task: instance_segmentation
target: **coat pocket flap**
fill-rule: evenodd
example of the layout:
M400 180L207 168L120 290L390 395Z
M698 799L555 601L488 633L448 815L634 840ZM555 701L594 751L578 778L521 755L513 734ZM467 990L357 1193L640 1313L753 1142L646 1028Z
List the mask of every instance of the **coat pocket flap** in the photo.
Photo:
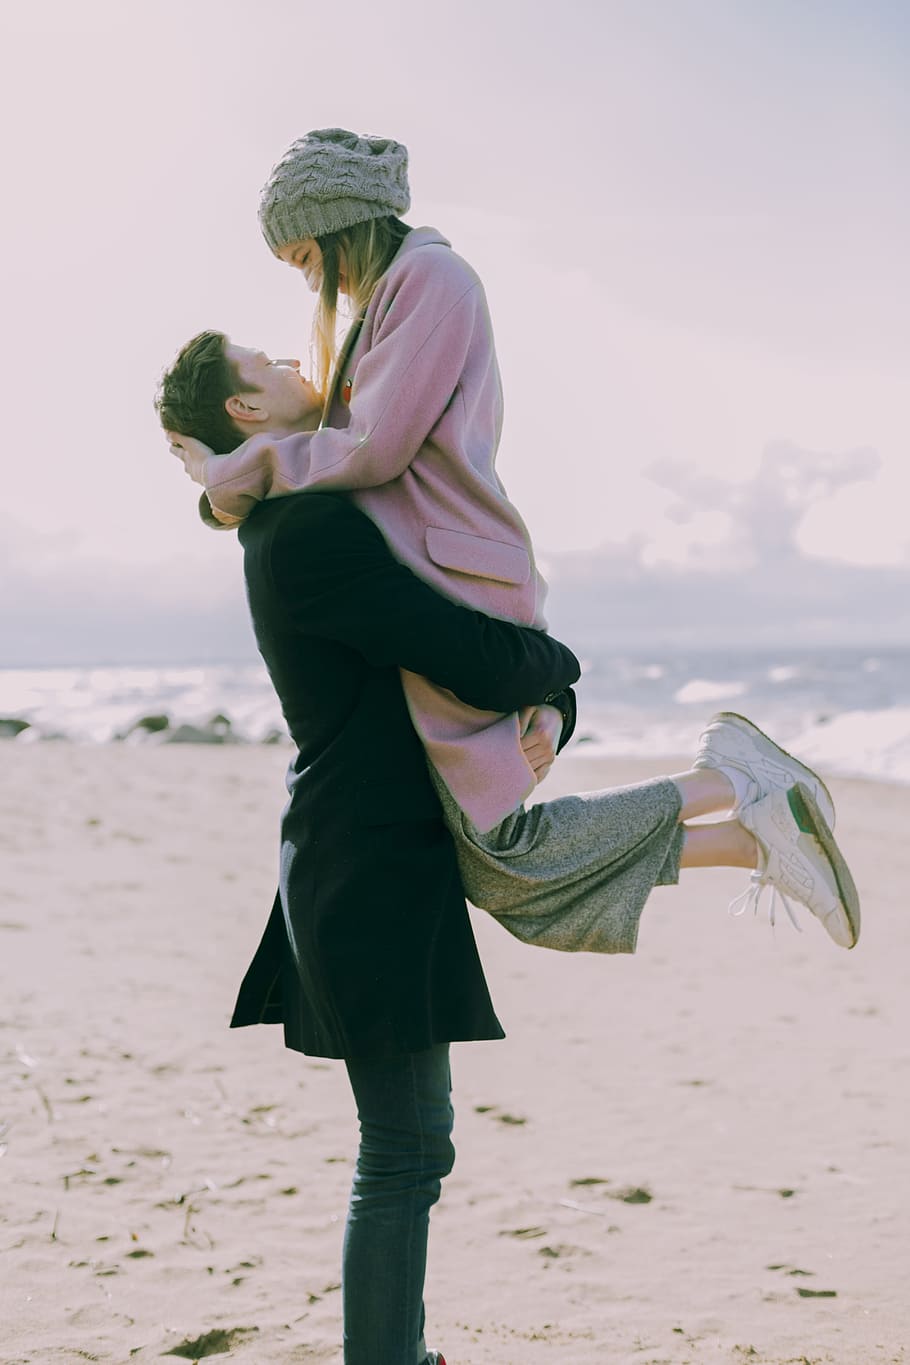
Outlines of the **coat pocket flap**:
M426 549L431 560L441 567L474 576L520 585L528 582L531 570L529 554L524 547L446 528L429 526L425 534Z

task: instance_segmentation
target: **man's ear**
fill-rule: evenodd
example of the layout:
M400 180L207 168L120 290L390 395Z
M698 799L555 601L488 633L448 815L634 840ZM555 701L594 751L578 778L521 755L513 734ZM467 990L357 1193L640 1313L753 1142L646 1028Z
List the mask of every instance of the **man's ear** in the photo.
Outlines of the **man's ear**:
M260 424L269 421L269 414L266 409L248 401L240 395L233 395L225 400L225 410L234 421L243 424Z

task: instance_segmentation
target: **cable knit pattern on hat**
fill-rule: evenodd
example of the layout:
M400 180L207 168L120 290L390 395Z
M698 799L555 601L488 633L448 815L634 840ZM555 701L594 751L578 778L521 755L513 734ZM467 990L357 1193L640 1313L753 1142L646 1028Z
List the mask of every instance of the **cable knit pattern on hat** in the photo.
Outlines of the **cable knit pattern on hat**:
M407 170L408 156L406 147L395 141L334 128L311 131L293 143L273 169L260 197L259 218L263 234L274 253L290 242L335 232L370 219L404 213L410 204Z

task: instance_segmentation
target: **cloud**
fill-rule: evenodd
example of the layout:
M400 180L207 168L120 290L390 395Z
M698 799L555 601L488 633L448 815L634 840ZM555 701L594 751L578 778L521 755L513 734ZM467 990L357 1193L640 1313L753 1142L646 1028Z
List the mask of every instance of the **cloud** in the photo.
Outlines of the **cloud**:
M866 447L839 453L808 451L784 440L766 444L758 468L752 476L736 483L697 471L683 462L670 460L655 461L643 472L657 485L673 493L677 500L666 512L672 522L696 528L705 524L728 527L728 546L737 562L745 566L765 566L801 558L803 553L798 541L798 532L810 508L848 486L874 479L882 466L879 455ZM693 549L687 565L699 568L698 538L692 535Z
M579 648L681 642L690 647L712 644L904 642L910 632L910 561L898 566L856 566L806 551L801 532L807 520L842 497L855 500L876 477L879 456L867 447L833 453L806 449L786 440L766 444L755 473L738 484L669 459L651 464L647 475L671 497L670 516L597 551L541 555L551 584L550 627ZM170 544L166 527L143 560L119 563L81 531L41 532L10 521L0 550L2 659L5 665L251 661L257 656L243 593L241 561L234 536L200 532L188 551L180 539Z
M755 475L736 485L674 461L652 464L649 476L674 494L673 519L680 535L637 536L594 555L548 555L552 583L549 617L553 632L591 647L726 646L741 648L772 643L802 645L905 644L910 630L910 557L898 566L855 565L805 553L800 534L805 519L815 508L873 480L880 464L876 453L866 448L833 453L806 450L784 440L767 444ZM713 528L715 538L706 545L700 536L706 525Z

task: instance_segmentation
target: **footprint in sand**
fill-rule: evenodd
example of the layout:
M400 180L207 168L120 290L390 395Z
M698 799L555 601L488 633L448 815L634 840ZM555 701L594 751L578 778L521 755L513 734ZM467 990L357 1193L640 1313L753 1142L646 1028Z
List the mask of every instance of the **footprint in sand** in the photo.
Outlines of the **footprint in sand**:
M500 1122L507 1125L516 1126L524 1126L528 1121L526 1117L518 1116L508 1113L498 1111L498 1106L488 1105L475 1105L474 1112L480 1114L491 1114Z
M801 1277L813 1277L816 1273L782 1263L775 1263L765 1266L767 1270L784 1272L787 1276ZM794 1288L796 1293L800 1298L830 1298L837 1297L837 1291L824 1289L813 1289L799 1286Z
M630 1204L646 1204L652 1202L654 1196L647 1187L639 1186L626 1186L612 1190L605 1190L606 1197ZM598 1177L584 1177L571 1179L568 1184L573 1188L584 1187L595 1187L612 1183L608 1178Z
M195 1361L208 1356L227 1353L259 1332L256 1326L230 1329L215 1329L194 1339L187 1339L162 1354L174 1356Z
M575 1257L584 1257L592 1255L592 1252L585 1248L569 1244L560 1243L554 1246L546 1245L538 1249L538 1255L548 1259L561 1259Z
M126 1314L118 1313L111 1313L108 1307L100 1304L92 1304L77 1310L67 1317L67 1323L72 1326L89 1329L108 1328L113 1324L122 1327L130 1327L134 1325L134 1319Z
M652 1202L654 1196L646 1187L627 1187L613 1192L608 1192L610 1197L632 1205L646 1204Z

